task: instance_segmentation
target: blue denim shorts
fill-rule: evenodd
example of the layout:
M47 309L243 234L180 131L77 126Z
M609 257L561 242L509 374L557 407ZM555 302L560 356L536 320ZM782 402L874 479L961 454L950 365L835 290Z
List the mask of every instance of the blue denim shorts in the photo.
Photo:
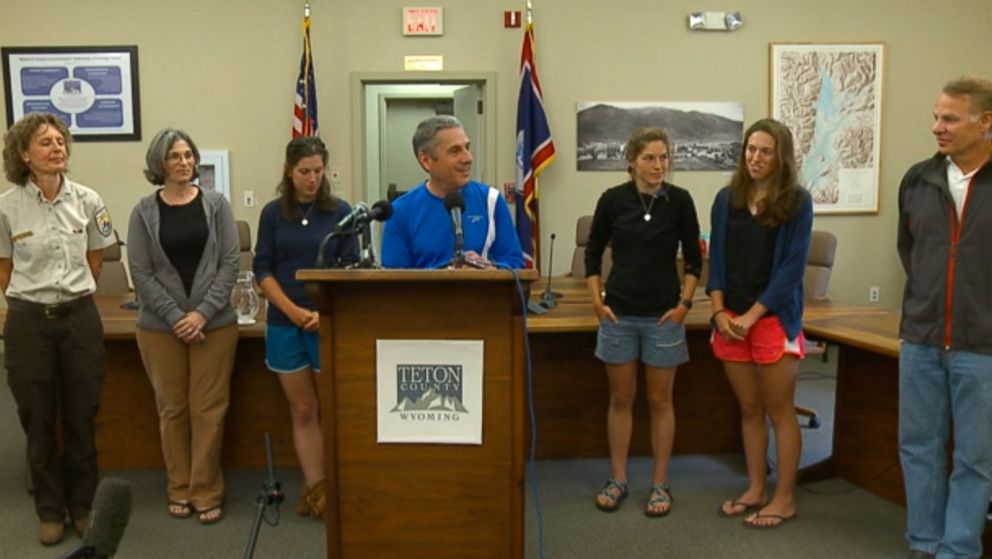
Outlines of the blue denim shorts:
M319 358L318 335L314 332L308 332L294 326L270 325L266 326L265 339L265 358L267 367L275 373L294 373L308 368L315 372L320 372Z
M608 320L601 320L597 338L596 357L607 364L621 364L639 360L647 365L660 368L674 367L688 361L689 357L684 326L668 319L662 326L657 323L659 317L618 316L619 324L614 324Z

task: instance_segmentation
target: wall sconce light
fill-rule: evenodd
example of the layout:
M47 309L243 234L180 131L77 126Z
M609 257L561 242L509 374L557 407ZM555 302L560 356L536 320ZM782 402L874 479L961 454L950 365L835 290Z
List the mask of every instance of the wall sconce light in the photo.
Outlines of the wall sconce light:
M738 11L734 12L699 12L689 13L688 20L689 29L695 31L734 31L742 27L743 21L741 12Z

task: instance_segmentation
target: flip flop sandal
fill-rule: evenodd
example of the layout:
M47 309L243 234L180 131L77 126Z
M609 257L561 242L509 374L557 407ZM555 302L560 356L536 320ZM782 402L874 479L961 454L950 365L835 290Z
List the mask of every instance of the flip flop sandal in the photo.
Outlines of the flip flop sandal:
M730 506L732 512L726 512L722 503L717 510L718 516L725 518L733 518L741 516L753 511L756 509L760 509L767 505L767 501L763 503L749 503L739 500L733 500ZM738 511L738 507L744 507Z
M659 483L652 486L650 496L644 511L646 516L654 518L664 517L671 512L671 507L674 501L669 484L663 483ZM663 510L655 510L659 505L667 503L669 506Z
M627 483L610 478L602 490L597 494L607 497L607 503L601 503L598 498L595 502L597 508L605 512L612 512L619 509L621 501L626 498L628 494Z
M206 525L218 522L224 518L223 510L221 506L217 506L197 511L197 519L200 524Z
M778 528L788 522L797 518L798 513L794 513L790 516L785 516L774 514L763 514L757 513L752 516L744 519L742 522L745 527L751 529L765 530ZM771 524L759 524L755 522L760 519L775 519L779 521Z
M167 510L170 517L178 519L182 519L190 517L194 512L192 504L188 502L175 501L171 500L168 503L168 508Z

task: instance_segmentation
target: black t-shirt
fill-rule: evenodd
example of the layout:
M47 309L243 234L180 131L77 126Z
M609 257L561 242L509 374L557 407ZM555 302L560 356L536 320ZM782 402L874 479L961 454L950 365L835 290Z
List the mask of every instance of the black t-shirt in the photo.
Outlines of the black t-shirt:
M172 206L165 203L160 196L156 197L160 213L160 223L159 238L165 253L178 272L188 296L191 290L197 268L201 259L208 236L207 222L202 200L202 193L198 190L196 197L189 203L177 206Z
M668 183L654 196L640 194L632 181L606 190L598 201L590 230L585 256L587 276L601 274L602 255L608 243L612 248L613 265L606 284L606 303L615 313L638 316L659 316L676 305L681 297L681 291L676 264L678 249L682 250L687 272L699 277L702 261L699 239L699 225L693 201L687 190ZM644 220L644 214L650 214L651 220Z
M771 273L774 252L779 226L768 226L760 224L747 208L731 208L729 212L725 258L726 270L726 287L724 293L724 305L736 314L741 314L750 309L767 286Z

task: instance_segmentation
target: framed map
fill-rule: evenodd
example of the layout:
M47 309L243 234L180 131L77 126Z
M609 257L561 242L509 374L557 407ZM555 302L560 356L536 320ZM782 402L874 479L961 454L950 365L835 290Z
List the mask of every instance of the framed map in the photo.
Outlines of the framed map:
M793 131L800 184L807 188L813 196L815 214L877 213L879 197L881 113L884 46L880 44L795 44L771 43L770 48L771 116L787 125Z

